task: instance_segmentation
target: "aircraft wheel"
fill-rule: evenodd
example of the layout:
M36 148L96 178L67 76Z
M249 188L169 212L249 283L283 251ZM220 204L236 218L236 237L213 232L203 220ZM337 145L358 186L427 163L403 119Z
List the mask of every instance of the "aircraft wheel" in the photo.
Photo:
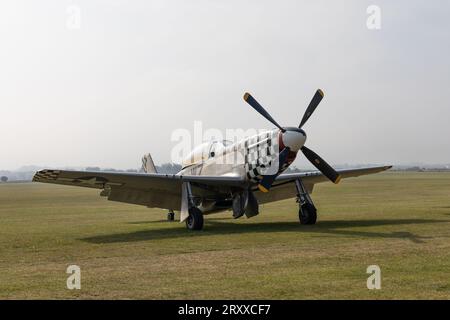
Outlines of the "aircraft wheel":
M204 220L203 218L203 214L200 209L194 207L189 210L189 216L186 220L186 225L187 229L192 230L201 230L203 227Z
M174 221L175 217L175 213L173 211L169 211L171 212L168 212L167 216L167 220L170 221Z
M306 225L312 225L316 223L317 219L317 212L316 208L312 205L307 203L303 205L302 205L299 210L299 219L301 224Z

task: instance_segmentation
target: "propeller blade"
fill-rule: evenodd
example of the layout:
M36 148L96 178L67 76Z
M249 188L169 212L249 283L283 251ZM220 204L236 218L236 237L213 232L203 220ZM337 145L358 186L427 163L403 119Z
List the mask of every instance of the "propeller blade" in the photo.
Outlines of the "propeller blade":
M318 155L313 151L307 147L303 146L301 149L306 158L321 172L329 179L336 184L340 182L341 176L327 163Z
M303 128L302 127L307 121L313 113L321 101L323 99L324 95L323 91L320 89L318 89L315 94L311 101L306 110L299 126L299 128Z
M265 193L269 191L278 174L273 174L275 175L264 175L262 180L261 181L258 186L259 190ZM286 147L280 152L279 157L279 171L281 168L287 160L290 150L290 149Z
M245 101L251 106L259 113L277 127L283 132L285 132L285 129L280 126L264 108L248 93L245 93L244 98Z

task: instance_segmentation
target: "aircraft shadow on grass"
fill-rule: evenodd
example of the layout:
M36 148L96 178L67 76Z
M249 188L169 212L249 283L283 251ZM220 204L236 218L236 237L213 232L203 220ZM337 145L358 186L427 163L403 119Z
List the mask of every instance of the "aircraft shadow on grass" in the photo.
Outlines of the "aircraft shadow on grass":
M83 241L98 244L143 241L178 238L187 238L229 234L245 234L271 232L295 232L307 234L334 235L356 237L377 238L408 239L415 243L424 243L423 239L427 239L432 238L416 235L410 232L375 232L356 230L345 230L351 228L386 226L393 226L450 222L449 220L420 219L388 219L366 220L335 220L319 221L318 224L310 226L300 225L297 221L287 222L270 222L243 224L236 223L231 219L205 219L205 223L208 227L206 230L198 232L187 232L180 223L180 228L154 228L147 230L136 231L127 233L120 233L96 236L80 239ZM163 221L143 221L139 222L132 222L132 224L149 224L160 223Z

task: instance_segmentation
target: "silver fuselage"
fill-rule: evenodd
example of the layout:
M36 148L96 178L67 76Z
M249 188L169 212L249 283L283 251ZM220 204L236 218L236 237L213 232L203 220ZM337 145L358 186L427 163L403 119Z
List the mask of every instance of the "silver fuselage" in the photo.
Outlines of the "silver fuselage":
M215 176L227 176L240 177L246 180L250 188L257 184L257 180L251 178L248 171L253 168L250 164L248 154L260 154L262 148L267 142L268 138L272 137L274 142L276 139L276 145L272 147L278 152L280 147L278 142L280 134L280 129L273 129L244 139L235 143L230 143L225 145L217 141L213 141L204 144L193 153L188 156L183 162L183 169L176 175L192 175ZM206 214L224 210L223 204L219 206L214 202L207 202L203 201L199 208ZM276 168L276 175L280 174L295 160L296 152L293 152L287 164L282 168ZM266 160L257 162L259 166L268 166L267 159Z

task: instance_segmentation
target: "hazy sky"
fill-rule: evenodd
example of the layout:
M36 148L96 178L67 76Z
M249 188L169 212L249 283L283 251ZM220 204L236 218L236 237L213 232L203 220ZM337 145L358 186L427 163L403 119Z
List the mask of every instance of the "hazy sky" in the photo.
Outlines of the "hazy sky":
M324 89L325 98L304 128L308 135L307 145L331 163L404 163L417 162L450 163L450 1L360 1L247 1L213 0L151 1L42 0L38 1L2 0L0 6L0 169L13 169L30 164L52 166L94 166L124 168L138 168L142 154L151 151L157 163L169 161L172 147L171 134L177 127L193 130L194 120L202 120L204 128L272 128L270 124L247 105L242 98L244 91L250 91L282 125L298 125L306 107L317 88ZM381 10L381 30L369 30L366 25L368 5L377 4ZM299 155L298 165L306 165L307 161Z

